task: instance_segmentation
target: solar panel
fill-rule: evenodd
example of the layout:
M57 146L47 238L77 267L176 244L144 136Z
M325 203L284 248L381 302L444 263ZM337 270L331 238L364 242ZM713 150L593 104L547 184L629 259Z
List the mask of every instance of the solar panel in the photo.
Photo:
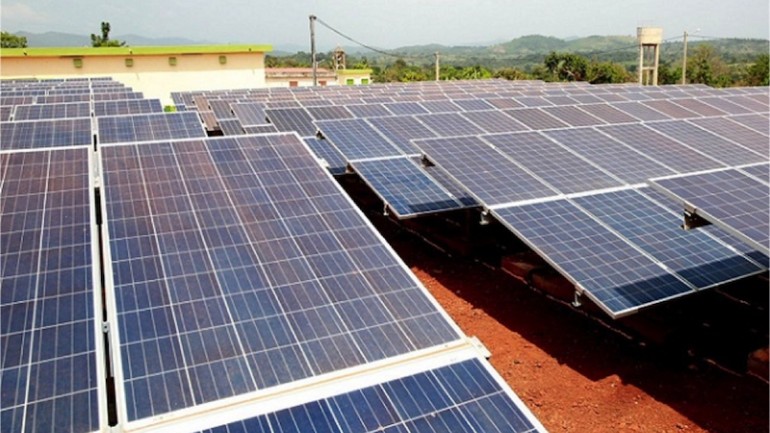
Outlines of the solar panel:
M630 184L646 182L648 178L676 174L674 170L648 157L643 153L621 143L603 134L592 128L578 128L572 129L545 131L544 134L556 140L568 148L619 178Z
M395 102L393 103L389 103L383 104L392 114L399 115L424 114L429 112L423 106L416 102Z
M156 113L163 113L163 108L159 99L136 99L134 100L94 101L94 113L96 117L133 114Z
M690 122L699 126L704 129L724 137L753 151L754 153L749 155L760 155L767 159L770 155L770 147L768 144L770 141L767 136L749 128L742 126L739 122L734 122L735 118L708 118L706 119L692 119ZM736 160L731 164L738 165L742 163ZM769 124L768 120L764 119L765 125ZM755 159L746 162L756 162L756 157ZM735 146L728 146L728 148L734 148Z
M699 117L701 116L687 109L668 100L658 100L644 101L640 103L665 114L671 118L679 119Z
M501 111L494 110L492 111L477 111L460 113L462 116L471 121L487 133L499 133L523 131L528 130L526 126Z
M349 110L342 106L317 106L313 107L306 107L306 109L314 120L326 120L339 119L352 118L353 116Z
M365 117L363 118L382 116L389 116L393 114L388 109L384 105L380 104L368 104L364 105L360 104L356 104L352 105L346 105L346 108L356 117Z
M770 184L770 166L766 163L764 164L760 164L748 166L741 167L741 171L753 176L759 180L764 182Z
M14 114L14 121L33 120L58 119L75 118L90 117L91 113L90 103L86 102L78 102L74 103L50 104L17 105Z
M521 96L515 98L517 101L526 107L536 107L551 106L552 104L548 101L542 97L538 96Z
M122 116L101 117L97 118L98 132L98 139L101 144L113 143L136 142L171 139L177 139L201 137L205 137L206 135L197 113L193 112L141 114Z
M765 135L770 135L770 122L767 115L753 114L749 114L745 115L733 116L729 119L732 120L748 127Z
M458 209L463 207L455 198L422 170L409 157L362 161L352 163L353 168L370 187L379 195L389 208L400 219L412 217L422 214Z
M742 106L727 100L721 97L711 96L713 97L705 97L699 98L700 101L712 106L724 112L732 114L739 114L750 113L752 111Z
M347 162L341 153L330 143L326 140L313 137L309 137L304 139L316 157L323 162L323 166L327 168L333 175L341 175L346 173L347 169Z
M544 99L556 106L565 106L576 105L580 104L580 102L568 96L562 95L553 95L549 96L545 96Z
M555 128L561 128L568 127L569 125L541 110L537 108L532 108L528 109L503 110L505 113L522 123L531 129L540 130Z
M558 200L533 204L495 209L492 214L527 243L564 275L572 281L610 315L617 317L632 313L645 306L692 292L692 288L667 271L663 267L568 200Z
M492 206L517 201L551 196L559 193L544 184L477 137L464 137L460 138L446 138L414 141L416 145L428 156L429 160L445 171L471 193L481 202L488 206Z
M761 268L732 251L703 232L682 230L679 226L681 217L654 203L640 192L633 190L625 190L597 195L592 195L573 199L577 204L638 247L698 289L708 288L763 271Z
M727 165L739 165L760 162L766 159L748 148L738 145L687 122L681 121L662 122L650 123L649 127L681 142L702 153ZM761 142L757 141L753 147L759 149L763 147L770 157L767 137L763 137ZM736 130L745 128L736 125ZM704 121L713 119L700 119ZM719 118L715 121L723 120Z
M255 102L248 102L244 103L234 103L230 105L235 115L244 127L267 124L264 104Z
M556 107L543 107L542 110L568 124L575 127L605 124L605 122L596 117L593 116L584 111L580 108L575 106L560 106Z
M667 120L671 118L671 117L663 113L653 109L638 102L629 102L625 103L616 103L612 106L640 120L644 121Z
M482 111L491 110L496 108L490 104L482 99L457 99L452 101L464 111Z
M348 161L360 159L396 156L403 155L403 152L387 140L363 119L345 119L317 122L318 127L326 139L330 141Z
M581 105L580 109L604 121L604 122L613 124L618 123L623 123L636 122L639 120L632 116L621 111L608 104L590 104L588 105Z
M68 432L91 432L106 429L106 395L103 361L97 354L101 347L101 297L96 295L93 248L95 225L91 190L89 148L76 148L0 154L0 173L3 177L0 192L1 221L0 240L1 297L0 302L0 344L2 348L0 414L3 431Z
M484 140L490 143L503 153L562 193L568 194L606 188L622 186L621 182L589 162L537 132L526 132L522 133L484 136Z
M512 98L506 98L500 97L502 98L487 98L486 101L487 102L496 108L500 109L504 109L517 108L523 107L523 104L521 104Z
M480 360L471 359L334 396L202 431L201 433L249 432L254 433L304 433L309 431L322 432L352 432L425 433L448 432L458 433L487 432L530 433L546 431L517 398L513 398L499 381Z
M724 111L719 110L712 106L693 98L688 99L673 99L669 101L684 108L688 110L698 114L702 116L718 116L726 114Z
M637 124L627 124L625 125L614 125L597 127L599 130L622 142L637 151L681 173L704 170L723 167L724 165L682 144L643 125Z
M455 104L449 100L436 100L434 101L426 101L420 102L420 105L424 107L428 112L433 113L447 113L458 112L463 111L461 107Z
M218 121L225 119L232 119L237 117L232 111L229 100L222 100L212 99L208 101L210 107Z
M269 124L265 125L244 126L244 129L247 134L261 134L274 133L279 132L274 125Z
M112 278L108 283L114 296L115 341L121 355L115 360L119 414L130 423L288 383L455 341L460 335L341 189L293 134L283 134L115 146L102 148L105 210ZM243 397L218 403L242 402Z
M91 145L93 141L90 118L80 118L76 119L64 119L17 122L0 122L0 150L10 150L57 147L84 145Z
M689 211L724 229L747 242L754 248L768 255L770 240L770 210L767 205L770 194L770 185L747 175L738 169L732 168L724 170L653 180L650 184L684 204ZM762 167L769 167L766 163Z
M10 120L11 119L11 115L13 112L16 106L12 106L8 105L9 106L0 106L0 122L5 122Z
M236 119L220 119L218 122L219 127L223 134L224 135L232 136L235 135L242 135L246 133L243 128L240 122Z
M420 151L410 141L414 139L429 138L437 137L437 135L421 122L412 116L390 116L366 119L367 121L391 142L407 154L414 154Z
M316 133L316 128L311 117L304 108L283 108L279 109L265 109L265 115L270 121L279 131L286 132L296 131L300 136L307 137L313 137Z
M768 112L768 103L762 103L754 99L750 98L746 96L727 96L723 98L730 102L732 102L748 109L755 113Z
M415 116L418 120L426 125L438 135L445 137L459 136L478 135L485 132L463 117L458 113L438 113L436 114L430 114Z

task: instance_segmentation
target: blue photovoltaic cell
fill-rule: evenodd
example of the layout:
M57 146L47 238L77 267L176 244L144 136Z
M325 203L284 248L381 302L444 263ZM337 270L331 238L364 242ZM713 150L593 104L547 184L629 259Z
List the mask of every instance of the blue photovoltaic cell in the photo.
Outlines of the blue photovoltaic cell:
M442 137L465 136L482 134L485 132L458 113L439 113L415 116L415 117L426 125L437 134Z
M333 175L341 175L346 173L347 169L347 164L345 159L333 145L326 140L313 137L303 138L317 158L322 160L325 162L325 166Z
M348 161L360 159L403 155L403 152L387 140L379 133L364 119L359 118L355 119L345 119L325 121L318 121L317 124L324 137L331 142Z
M383 105L393 114L398 115L403 115L424 114L429 112L423 106L416 102L396 102L392 103L387 103Z
M732 120L738 120L734 117L732 118L715 118L693 119L688 121L711 132L743 146L753 151L754 155L761 155L763 160L770 158L770 138L766 135L744 126ZM686 139L691 139L694 144L699 142L687 136ZM764 119L764 125L770 124L767 119ZM735 146L727 146L727 148L732 150ZM746 162L754 162L758 159L756 157L751 161ZM718 140L719 144L725 140ZM736 162L735 166L742 163Z
M255 102L249 102L245 103L234 103L230 105L235 115L241 123L241 124L245 126L264 125L268 123L266 119L265 108L264 104Z
M525 131L529 129L524 125L501 111L493 110L495 111L477 111L461 113L462 116L471 121L482 129L487 133L500 133Z
M434 101L424 101L419 103L429 112L432 113L445 113L458 112L463 111L463 109L449 100L438 100Z
M477 137L465 137L461 138L447 138L415 141L415 143L427 155L429 159L455 179L484 204L490 206L524 200L552 196L558 193L541 182Z
M180 113L167 113L141 114L124 116L104 117L97 118L98 128L98 139L101 144L111 143L140 142L158 140L206 137L206 134L197 113L193 112L184 112Z
M717 108L722 111L726 112L730 114L737 114L750 113L752 111L742 106L729 101L721 97L717 97L707 97L699 98L700 101Z
M42 104L24 105L17 105L14 114L14 121L34 120L57 119L90 117L91 113L90 102L76 102L74 103Z
M612 177L587 161L582 159L540 133L536 132L524 132L522 133L484 136L484 140L494 145L500 152L504 153L557 190L566 194L622 186L622 182Z
M700 115L686 109L685 108L670 101L661 99L661 100L644 101L640 103L665 114L673 119L694 118L701 117Z
M681 217L656 204L636 190L621 191L575 198L575 202L617 232L697 288L702 289L724 283L759 272L763 270L741 256L733 252L701 231L695 230L685 231L680 228Z
M279 131L286 132L296 131L301 137L313 137L316 133L316 128L311 117L304 108L273 108L265 110L266 116L270 121Z
M768 244L770 244L770 208L768 202L770 195L770 186L766 183L749 176L736 169L729 169L714 172L654 180L652 185L677 198L695 210L696 214L742 238L763 253L768 254Z
M593 163L630 184L646 182L650 178L675 174L675 171L649 158L642 153L631 148L603 134L592 128L576 128L572 129L545 131L544 134L556 140Z
M378 160L360 161L352 164L354 169L398 216L402 218L419 214L436 212L461 208L462 206L445 190L416 165L409 157Z
M488 103L499 109L506 109L523 107L524 106L512 98L500 98L491 98L485 99Z
M770 183L770 164L764 163L765 164L760 164L743 167L739 168L744 172L766 183Z
M622 102L612 104L612 106L642 121L666 120L671 119L671 117L659 111L653 109L638 102Z
M726 113L696 99L689 98L691 99L672 99L670 102L676 105L683 107L688 110L696 113L702 116L718 116L726 114Z
M342 106L334 106L329 105L325 106L321 106L305 107L313 119L318 120L327 120L351 118L354 117L349 110Z
M438 136L422 123L412 116L391 116L366 119L366 120L406 154L413 154L420 152L411 142L411 140L425 138L434 138Z
M99 430L106 420L100 420L100 403L97 390L102 385L97 372L95 307L93 274L91 202L89 148L0 154L0 172L3 176L0 194L0 216L0 315L2 322L0 337L2 360L0 367L0 424L3 432L89 432Z
M114 292L117 331L114 340L120 352L118 390L120 404L130 422L418 350L457 340L460 336L430 300L428 295L294 134L279 134L103 147L103 195L113 280L109 285Z
M482 99L457 99L452 101L464 110L467 111L485 111L494 109L495 107L490 104Z
M649 122L649 127L699 151L729 166L761 162L767 158L746 148L731 142L685 121ZM768 138L763 136L761 147L770 150ZM746 129L737 124L735 129ZM699 119L707 121L713 119Z
M594 218L566 200L553 201L493 210L494 215L504 223L569 278L581 287L608 312L616 317L632 312L641 307L673 297L692 292L691 288L633 246L598 222Z
M765 135L765 136L770 135L770 120L767 115L755 114L748 114L746 115L734 116L730 117L730 120L737 122L753 130L761 133Z
M236 135L241 135L246 134L240 122L236 119L219 119L218 122L219 129L222 131L223 135L231 136Z
M589 104L587 105L581 105L580 109L611 124L637 122L638 119L608 104Z
M208 101L211 109L214 113L218 121L237 118L238 117L234 114L230 105L230 101L224 100L212 99Z
M723 167L726 165L716 161L644 125L638 124L626 124L624 125L613 125L598 127L599 130L622 142L637 151L681 173L705 170Z
M724 99L747 108L753 112L757 113L766 112L768 111L768 103L761 103L754 99L744 96L728 96L723 98Z
M135 99L133 100L94 101L94 113L96 117L133 114L156 113L163 113L163 108L159 99Z
M244 131L248 134L263 134L274 133L279 132L274 125L269 124L265 125L243 126Z
M388 110L381 104L368 104L364 105L360 104L354 104L352 105L346 105L346 107L354 116L359 117L365 117L363 118L382 116L390 116L393 114Z
M423 165L421 161L417 160L416 162L425 173L450 193L464 206L470 207L479 206L479 203L460 185L445 172L439 168L431 165L427 166Z
M541 110L575 127L605 124L604 121L587 113L580 108L575 106L560 106L558 107L543 107Z
M93 141L90 118L79 118L77 119L64 119L17 122L0 122L0 150L11 150L86 145L91 145Z
M528 109L523 109L505 110L504 112L529 128L535 130L540 130L556 128L564 128L569 126L568 124L545 112L537 108L530 108Z
M201 433L306 433L310 432L339 433L477 433L482 432L531 433L544 432L542 427L533 423L531 413L519 402L512 399L486 369L480 360L472 359L331 397L249 419L202 431Z

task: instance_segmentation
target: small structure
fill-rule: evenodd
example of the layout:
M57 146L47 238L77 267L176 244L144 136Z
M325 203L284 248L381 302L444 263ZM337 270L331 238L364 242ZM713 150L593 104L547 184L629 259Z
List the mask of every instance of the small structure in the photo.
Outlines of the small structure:
M312 68L266 68L265 73L267 87L298 87L313 86ZM339 69L335 71L324 68L317 68L317 75L318 85L322 87L326 86L345 85L363 85L370 84L372 71L369 69Z
M640 85L658 85L658 75L660 47L662 40L663 29L656 27L638 27L637 32L639 48L638 80Z

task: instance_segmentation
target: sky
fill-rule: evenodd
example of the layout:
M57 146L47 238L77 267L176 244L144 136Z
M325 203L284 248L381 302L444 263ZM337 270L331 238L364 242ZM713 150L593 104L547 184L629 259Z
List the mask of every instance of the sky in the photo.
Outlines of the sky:
M4 31L41 33L51 31L88 35L99 32L101 21L111 22L112 36L135 34L153 38L178 37L204 42L310 46L308 15L313 14L334 28L367 45L386 48L435 43L446 45L473 45L504 41L531 34L568 38L595 35L634 35L638 26L663 27L665 39L681 37L685 30L703 36L751 38L769 38L770 16L768 0L590 0L386 0L155 0L1 0L0 5L0 26ZM344 39L318 24L317 35L319 46L352 45Z

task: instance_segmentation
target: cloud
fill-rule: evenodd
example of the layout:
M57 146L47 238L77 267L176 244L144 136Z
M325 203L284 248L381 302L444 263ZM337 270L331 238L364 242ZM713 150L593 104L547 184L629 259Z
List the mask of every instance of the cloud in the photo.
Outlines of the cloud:
M27 5L19 3L11 3L3 2L0 5L0 14L3 18L3 27L6 27L9 23L17 25L36 24L44 24L52 21L48 15L35 10Z

